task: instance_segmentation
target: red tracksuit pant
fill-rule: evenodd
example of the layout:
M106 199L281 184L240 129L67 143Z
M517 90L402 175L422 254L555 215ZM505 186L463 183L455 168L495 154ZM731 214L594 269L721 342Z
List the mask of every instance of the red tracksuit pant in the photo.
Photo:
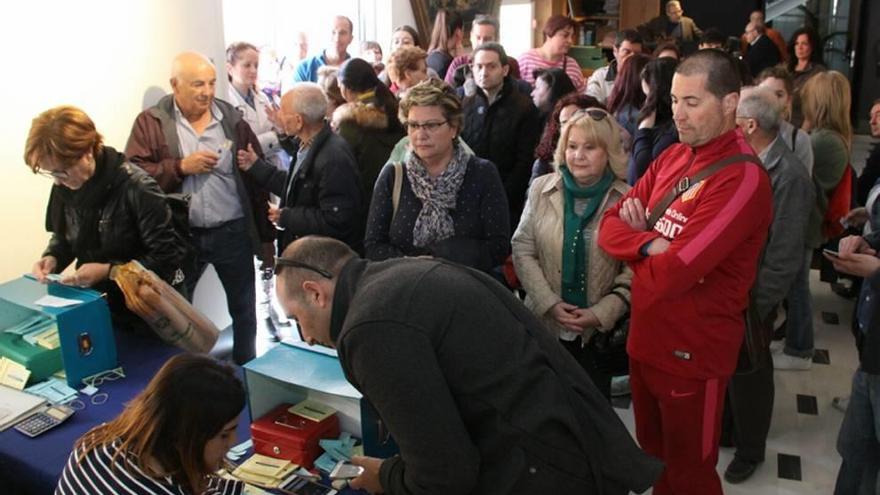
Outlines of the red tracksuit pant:
M716 470L724 399L728 378L690 379L672 375L643 363L630 359L630 381L637 439L644 451L661 459L666 465L665 471L654 487L653 495L722 495L721 482Z

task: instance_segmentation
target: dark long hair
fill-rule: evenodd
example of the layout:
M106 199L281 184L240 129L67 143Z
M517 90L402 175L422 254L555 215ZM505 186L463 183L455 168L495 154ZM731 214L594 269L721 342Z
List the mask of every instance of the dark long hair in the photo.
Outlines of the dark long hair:
M571 105L575 105L581 109L592 108L606 109L596 98L588 95L571 92L557 101L553 110L550 115L544 128L540 142L536 148L535 155L536 158L548 163L552 163L560 133L559 116L563 108Z
M652 113L655 113L656 124L664 123L672 119L671 96L671 84L678 61L670 57L663 57L649 61L641 72L641 80L645 81L650 88L650 92L645 101L638 116L638 122L640 122Z
M641 108L645 101L646 97L641 87L641 72L643 69L652 58L648 55L642 54L633 54L624 62L622 67L618 67L619 71L613 88L608 100L608 112L614 115L626 105L631 105L635 108Z
M540 69L535 72L535 80L541 79L547 84L550 89L550 108L553 109L556 103L564 96L577 90L569 77L563 69L559 68L550 68L548 69Z
M339 82L347 88L357 93L374 92L377 105L388 116L389 128L397 128L401 126L396 116L398 112L398 101L388 87L378 79L371 65L367 62L358 58L352 58L342 64L337 75Z
M122 443L116 454L124 462L133 462L143 471L151 475L168 474L195 493L203 493L206 475L212 474L214 467L205 465L204 456L205 445L242 411L245 404L245 390L232 368L208 357L191 354L179 354L168 360L151 380L144 390L127 404L124 411L112 421L93 428L77 441L76 447L84 449L83 457L90 451L118 440ZM166 473L154 473L146 463L149 458L155 459Z
M788 45L789 58L787 63L787 67L790 72L794 74L798 61L795 55L795 44L799 35L806 35L810 44L811 48L810 62L814 65L819 64L823 64L823 60L819 37L817 33L814 29L807 27L802 27L795 31L790 38Z

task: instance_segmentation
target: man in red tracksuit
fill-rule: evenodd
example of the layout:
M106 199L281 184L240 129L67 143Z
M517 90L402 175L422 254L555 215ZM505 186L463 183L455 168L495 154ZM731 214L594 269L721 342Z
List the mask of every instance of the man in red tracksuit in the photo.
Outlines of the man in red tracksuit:
M637 437L643 449L666 462L667 469L655 486L653 494L722 494L721 483L716 471L721 416L727 381L734 371L744 332L744 312L772 217L772 194L769 178L760 165L749 162L734 162L691 186L674 200L650 231L645 222L651 211L683 177L694 177L699 171L724 158L753 152L734 123L741 81L733 58L718 50L701 50L681 63L674 76L671 90L675 123L682 143L668 147L627 195L603 216L598 244L615 258L628 262L634 272L630 332L627 348L630 358L630 379Z

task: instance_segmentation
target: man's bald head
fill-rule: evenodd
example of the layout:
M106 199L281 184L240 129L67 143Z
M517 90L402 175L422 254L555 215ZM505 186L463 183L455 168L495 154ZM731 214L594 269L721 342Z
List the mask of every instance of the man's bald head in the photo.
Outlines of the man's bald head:
M171 71L171 79L189 76L200 70L206 70L215 71L212 61L204 55L197 52L189 51L178 54L173 60Z
M216 80L216 71L213 64L209 58L197 52L183 52L175 57L172 64L171 77L170 81L176 102L181 111L188 119L197 118L210 109L214 96Z

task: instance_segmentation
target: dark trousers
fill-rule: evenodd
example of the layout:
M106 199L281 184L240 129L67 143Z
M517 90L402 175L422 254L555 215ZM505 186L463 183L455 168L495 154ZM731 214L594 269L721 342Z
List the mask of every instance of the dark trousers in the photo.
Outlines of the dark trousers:
M584 369L603 396L610 401L611 397L611 375L597 368L592 348L588 346L583 346L581 337L578 337L572 341L558 340L569 352Z
M878 489L878 471L880 471L880 375L867 374L859 367L853 377L851 398L837 439L837 449L842 457L842 461L835 488L834 495L875 495Z
M766 442L771 422L775 392L772 359L769 352L763 353L761 365L750 374L734 374L729 382L722 429L722 435L732 440L736 448L736 456L752 462L761 462L765 459Z
M190 294L194 294L195 287L208 264L213 264L226 294L227 306L233 321L233 360L238 364L244 364L255 357L256 323L256 295L252 245L246 220L242 218L222 224L214 228L192 228L193 241L196 251L192 276L186 276L186 282Z

